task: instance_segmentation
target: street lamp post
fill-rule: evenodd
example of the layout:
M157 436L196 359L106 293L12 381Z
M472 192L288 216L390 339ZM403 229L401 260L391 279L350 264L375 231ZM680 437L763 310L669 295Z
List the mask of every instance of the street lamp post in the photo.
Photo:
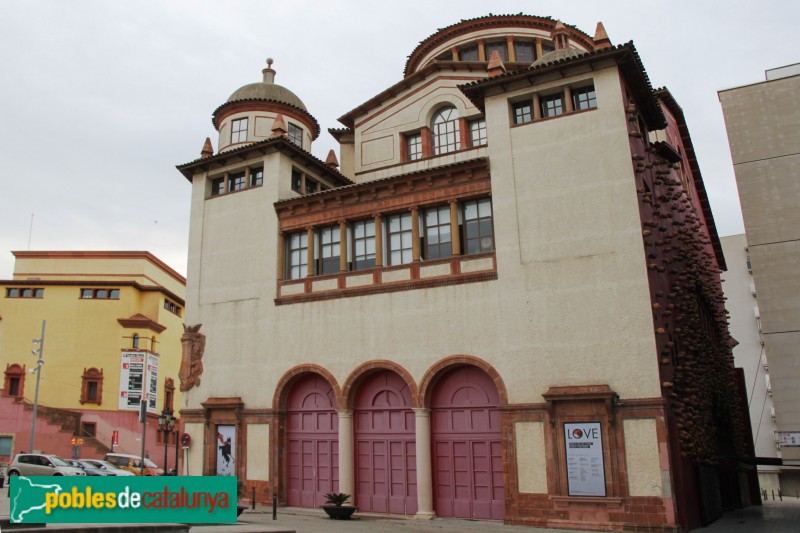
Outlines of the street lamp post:
M35 369L31 369L31 372L35 372L37 376L36 383L32 419L32 425L29 446L29 452L33 453L34 449L34 441L38 404L38 398L40 382L42 367L44 363L43 358L43 351L45 336L45 329L46 321L42 320L42 329L40 338L32 340L33 344L39 347L32 350L32 354L36 356L38 355L37 366Z
M164 448L164 467L163 467L165 475L167 474L168 470L167 466L168 454L168 443L171 432L176 420L173 416L173 411L165 408L161 413L158 419L159 429L163 432Z

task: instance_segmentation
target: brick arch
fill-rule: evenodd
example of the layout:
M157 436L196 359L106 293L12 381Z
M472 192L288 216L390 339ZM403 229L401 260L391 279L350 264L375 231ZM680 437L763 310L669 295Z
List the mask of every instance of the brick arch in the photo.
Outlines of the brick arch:
M434 386L441 376L449 370L455 367L466 365L474 366L484 371L492 380L497 388L499 396L499 407L508 405L507 389L501 376L494 367L487 362L479 358L468 355L452 355L440 360L436 363L427 371L422 380L419 387L418 396L415 400L415 404L422 407L430 405L430 396Z
M360 365L350 373L343 386L341 399L343 408L353 409L355 396L353 393L361 382L368 376L378 370L390 370L398 374L407 384L411 393L412 401L414 407L419 407L416 402L418 394L418 390L416 382L412 376L405 368L398 364L387 360L372 360L364 363Z
M276 387L273 399L273 411L278 412L285 411L289 393L294 383L305 374L310 373L314 373L319 375L326 379L333 389L336 399L337 408L341 408L343 403L341 389L335 377L326 369L320 365L312 364L302 364L294 367L287 371L282 377Z

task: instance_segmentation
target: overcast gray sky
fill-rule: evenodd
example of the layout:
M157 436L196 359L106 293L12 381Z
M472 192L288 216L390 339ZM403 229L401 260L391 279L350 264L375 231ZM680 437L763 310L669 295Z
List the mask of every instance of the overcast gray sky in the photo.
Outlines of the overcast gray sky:
M12 278L14 250L148 250L182 273L186 272L190 185L174 167L198 157L205 137L217 138L209 116L237 87L260 80L266 57L275 58L276 81L297 93L324 131L312 150L322 160L336 144L326 129L341 126L335 119L401 79L406 58L421 39L458 20L494 13L523 13L558 18L593 36L597 21L602 20L614 45L633 40L654 87L667 86L684 109L720 235L744 232L717 90L764 80L763 70L800 61L800 49L796 44L800 6L798 1L568 1L298 1L0 0L0 118L0 279Z

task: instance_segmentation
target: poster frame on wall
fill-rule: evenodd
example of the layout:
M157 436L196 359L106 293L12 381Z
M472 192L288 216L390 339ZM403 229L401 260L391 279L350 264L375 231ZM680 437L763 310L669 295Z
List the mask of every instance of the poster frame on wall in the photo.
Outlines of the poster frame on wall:
M216 451L216 476L236 476L236 425L216 425L216 438L214 439Z
M588 421L586 422L564 422L564 441L568 492L568 496L587 497L607 497L602 423L598 421Z

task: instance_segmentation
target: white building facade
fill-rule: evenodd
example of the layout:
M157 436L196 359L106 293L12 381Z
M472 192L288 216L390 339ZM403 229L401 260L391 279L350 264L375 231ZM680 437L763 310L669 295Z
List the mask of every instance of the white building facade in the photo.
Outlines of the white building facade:
M326 491L348 492L361 511L429 517L443 516L567 528L647 526L669 532L711 520L734 498L740 505L750 485L718 458L746 455L746 413L741 412L717 270L725 264L682 113L666 89L653 90L632 44L613 47L600 24L594 37L547 17L491 15L454 24L423 40L409 57L403 80L341 117L344 128L328 130L341 143L340 158L317 159L309 152L320 128L297 96L276 84L270 64L262 82L239 89L213 115L221 134L215 155L208 140L201 158L177 167L192 184L190 248L184 357L182 418L193 442L188 454L188 473L220 473L219 450L228 445L243 489L291 506L322 506ZM725 480L712 503L697 504L710 479ZM728 444L715 443L723 430L733 436Z

